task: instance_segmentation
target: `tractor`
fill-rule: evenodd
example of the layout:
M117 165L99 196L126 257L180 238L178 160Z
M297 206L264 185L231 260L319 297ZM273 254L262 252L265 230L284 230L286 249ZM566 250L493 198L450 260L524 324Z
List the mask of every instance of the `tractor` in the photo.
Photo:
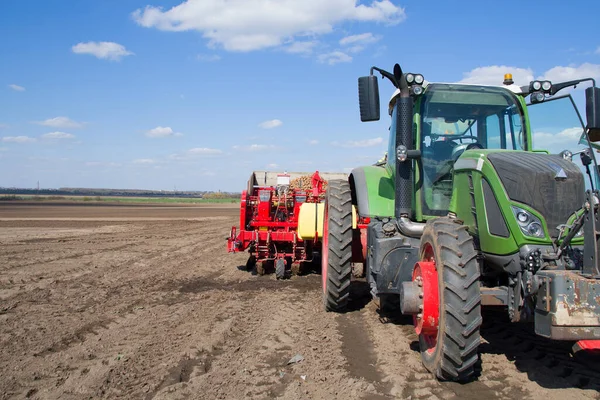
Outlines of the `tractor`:
M396 300L403 315L412 316L423 365L440 380L467 381L474 378L481 336L482 307L503 307L511 322L532 322L536 334L553 340L572 341L580 349L600 349L600 236L598 174L594 142L600 140L600 90L591 78L558 83L540 79L518 87L508 73L498 86L427 82L421 73L405 73L397 63L391 72L372 66L369 76L358 78L360 115L363 122L380 120L378 72L396 88L387 108L391 119L387 161L353 169L347 180L331 180L325 197L322 260L323 303L326 311L345 312L348 306L353 263L364 262L364 276L374 296ZM581 123L581 164L573 162L574 150L556 154L533 149L530 110L560 98L569 100ZM570 95L555 96L559 91L588 81L593 84L585 90L587 126L583 121Z

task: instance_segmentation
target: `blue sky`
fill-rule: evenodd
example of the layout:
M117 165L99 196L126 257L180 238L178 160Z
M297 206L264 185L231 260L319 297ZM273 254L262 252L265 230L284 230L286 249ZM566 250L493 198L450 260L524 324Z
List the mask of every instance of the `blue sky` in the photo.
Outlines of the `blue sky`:
M600 1L579 1L576 9L559 1L523 2L380 0L376 2L347 0L168 0L38 1L2 0L0 4L0 164L0 187L14 187L76 187L241 191L252 170L323 171L345 171L362 164L372 164L386 149L388 118L376 123L360 123L357 100L357 77L367 74L373 64L390 70L397 61L407 70L423 73L429 81L485 83L500 83L504 72L512 72L520 85L540 76L557 81L589 75L600 80L600 39L594 22L579 15L600 15ZM537 134L549 148L570 147L573 137L551 127ZM381 84L382 104L386 104L393 87L386 82ZM583 92L577 89L572 93L580 104Z

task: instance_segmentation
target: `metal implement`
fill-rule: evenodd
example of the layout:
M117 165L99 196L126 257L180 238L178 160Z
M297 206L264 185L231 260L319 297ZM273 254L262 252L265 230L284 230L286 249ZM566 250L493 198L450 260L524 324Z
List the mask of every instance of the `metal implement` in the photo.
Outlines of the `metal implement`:
M305 240L299 235L298 226L302 205L317 204L323 201L328 179L335 178L347 178L345 174L315 172L311 173L291 172L280 173L265 171L254 171L249 178L247 190L242 191L240 210L240 220L239 227L232 227L227 242L228 252L237 252L248 251L253 263L259 263L259 272L264 272L264 264L273 262L278 278L283 278L284 264L290 269L299 269L299 263L312 261L314 252L319 250L319 237L317 233L313 234L310 240Z

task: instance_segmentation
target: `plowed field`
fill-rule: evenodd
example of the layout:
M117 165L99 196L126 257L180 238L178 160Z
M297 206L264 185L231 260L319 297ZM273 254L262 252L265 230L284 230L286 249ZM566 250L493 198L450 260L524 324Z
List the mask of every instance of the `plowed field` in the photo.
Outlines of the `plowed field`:
M502 398L541 399L600 398L600 358L573 359L568 346L541 340L526 326L504 324L503 314L485 313L482 335L480 375L472 384L437 383L420 364L417 342L409 321L396 313L382 314L360 281L353 283L352 311L339 315L323 312L320 291L320 275L310 274L278 282L273 275L255 276L245 270L246 254L227 254L225 239L232 225L237 224L238 206L128 206L0 203L0 398L78 399L87 398L158 399L254 399L271 398L294 399L498 399ZM304 359L288 365L288 361L298 354Z

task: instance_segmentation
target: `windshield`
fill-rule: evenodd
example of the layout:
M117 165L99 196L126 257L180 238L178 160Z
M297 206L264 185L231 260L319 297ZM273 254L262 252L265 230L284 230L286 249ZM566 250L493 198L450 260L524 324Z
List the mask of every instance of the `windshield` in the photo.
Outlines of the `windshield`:
M447 212L452 192L452 173L454 163L463 152L470 149L501 149L522 150L526 148L524 126L523 111L515 96L504 88L441 84L430 84L421 100L420 114L421 124L422 178L423 211L424 215L443 215Z

